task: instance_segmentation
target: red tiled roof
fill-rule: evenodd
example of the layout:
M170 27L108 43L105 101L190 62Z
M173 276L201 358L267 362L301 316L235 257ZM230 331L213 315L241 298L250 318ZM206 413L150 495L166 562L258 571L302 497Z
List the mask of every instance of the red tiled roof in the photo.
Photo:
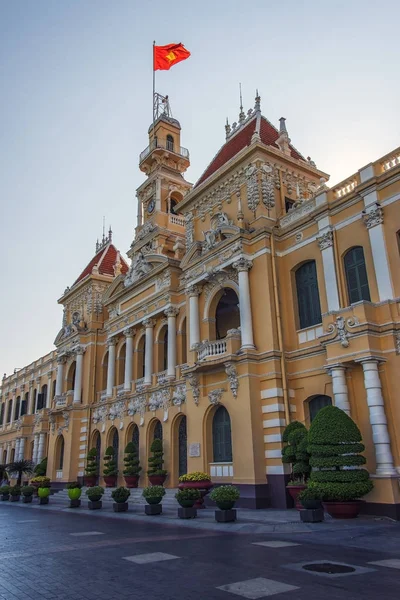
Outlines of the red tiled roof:
M99 274L104 275L114 275L114 267L117 257L118 249L111 243L97 253L85 268L74 283L74 285L85 278L87 275L91 274L94 266L97 265L99 270ZM125 260L120 255L121 267L121 272L125 275L129 268Z
M211 162L194 187L198 186L241 151L244 148L250 145L252 136L255 130L256 122L255 117L224 144ZM278 130L266 119L262 115L261 119L260 130L261 143L279 148L276 143L280 135ZM290 145L292 158L299 159L305 159Z

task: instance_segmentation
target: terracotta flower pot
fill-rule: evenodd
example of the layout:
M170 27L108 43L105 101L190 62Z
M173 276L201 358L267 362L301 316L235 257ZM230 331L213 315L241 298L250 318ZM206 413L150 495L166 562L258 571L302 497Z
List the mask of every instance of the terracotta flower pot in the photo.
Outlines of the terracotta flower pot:
M356 500L357 501L339 502L323 502L323 505L327 513L334 518L339 519L347 519L356 518L360 511L361 506L361 502Z
M126 483L126 487L129 488L137 488L138 486L139 476L137 475L129 476L125 475L124 478Z
M96 475L85 475L84 478L85 486L88 487L94 487L96 484L96 479L97 479Z
M298 484L300 485L287 485L286 488L288 491L294 502L296 510L302 510L303 506L302 505L298 499L299 494L304 490L307 486L303 484Z
M149 475L148 477L151 484L152 485L163 485L166 479L166 475Z
M116 487L117 477L116 475L110 475L108 476L104 476L104 480L106 487L110 488L115 487Z
M183 482L179 483L178 488L182 490L185 489L195 489L200 492L201 496L194 504L194 508L199 509L205 508L204 505L204 497L208 494L210 490L213 486L212 480L205 480L201 481L193 481Z

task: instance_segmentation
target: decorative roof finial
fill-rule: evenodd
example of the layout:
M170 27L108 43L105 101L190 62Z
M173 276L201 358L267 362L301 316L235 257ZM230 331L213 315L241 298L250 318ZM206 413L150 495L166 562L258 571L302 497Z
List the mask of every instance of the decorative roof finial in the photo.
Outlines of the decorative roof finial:
M225 131L226 133L226 139L228 138L231 132L231 127L228 120L228 116L226 119Z
M280 128L279 130L281 134L284 133L288 134L287 133L287 130L285 122L286 120L286 118L282 117L279 120L280 124Z
M259 95L258 89L256 89L255 105L254 108L255 111L259 112L261 109L260 105L261 99Z
M108 236L108 240L111 244L112 240L112 232L111 225L109 227Z
M277 141L276 142L278 146L281 151L288 155L290 155L291 151L290 146L290 138L289 138L285 122L287 120L283 117L282 116L279 120L280 122L280 126L279 131L280 135Z
M244 111L243 111L242 92L241 83L239 83L240 93L240 108L239 119L239 123L243 123L246 117Z

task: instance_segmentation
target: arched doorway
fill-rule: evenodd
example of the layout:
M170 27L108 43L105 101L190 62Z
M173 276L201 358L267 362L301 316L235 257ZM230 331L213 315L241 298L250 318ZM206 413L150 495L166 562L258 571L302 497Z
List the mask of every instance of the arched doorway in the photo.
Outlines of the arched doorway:
M101 389L102 391L106 390L107 386L108 363L109 355L108 350L103 359L102 365L101 382Z
M145 334L144 336L143 334L138 343L136 351L137 357L137 373L136 378L139 379L143 378L145 375Z
M56 446L56 460L55 462L57 471L62 471L64 462L64 453L65 443L64 438L61 434L57 439Z
M75 386L75 379L76 365L76 361L73 361L68 370L67 375L67 391L73 391Z
M332 405L332 400L329 396L325 395L318 395L311 398L308 402L309 414L311 423L315 417L320 410L325 407Z
M138 453L139 451L139 443L140 439L139 428L135 423L132 428L131 435L131 440L135 445L137 449Z
M124 343L119 352L117 362L117 386L125 384L124 383L125 368L126 356L126 344Z
M112 444L111 444L114 450L114 459L116 463L118 470L118 465L119 445L119 438L118 431L115 427L114 430L112 437Z
M219 406L214 414L212 425L213 458L213 462L217 463L226 462L232 462L233 458L232 454L231 423L229 414L224 406Z
M184 414L179 421L178 432L178 472L179 476L183 475L187 473L187 420Z
M161 422L158 420L157 419L154 428L154 432L153 439L158 439L163 440L163 430Z
M224 289L216 307L215 317L216 339L224 339L226 336L229 329L238 329L240 326L239 301L237 295L233 289L229 288L224 288Z

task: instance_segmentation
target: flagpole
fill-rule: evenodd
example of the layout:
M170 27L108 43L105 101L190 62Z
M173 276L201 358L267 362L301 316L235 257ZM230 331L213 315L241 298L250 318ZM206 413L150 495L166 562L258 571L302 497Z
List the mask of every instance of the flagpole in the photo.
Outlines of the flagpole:
M155 142L155 67L155 46L156 42L154 40L153 42L153 91L152 100L153 120L153 142Z

